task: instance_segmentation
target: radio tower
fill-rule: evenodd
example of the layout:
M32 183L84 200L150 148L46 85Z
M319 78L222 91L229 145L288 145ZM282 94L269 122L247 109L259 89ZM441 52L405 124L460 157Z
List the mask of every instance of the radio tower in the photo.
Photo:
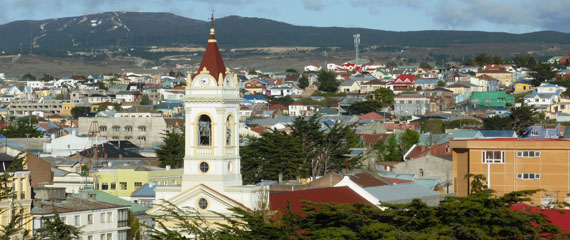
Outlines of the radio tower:
M360 33L359 35L358 33L353 35L355 48L355 68L358 63L359 57L359 51L360 37Z

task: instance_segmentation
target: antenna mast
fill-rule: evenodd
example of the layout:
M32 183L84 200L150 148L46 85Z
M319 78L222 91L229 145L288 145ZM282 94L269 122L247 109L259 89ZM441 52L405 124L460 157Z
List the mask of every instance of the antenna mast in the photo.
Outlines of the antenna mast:
M359 51L360 37L360 33L359 35L358 33L353 35L355 48L355 67L354 65L355 69L357 64L358 64L359 56Z

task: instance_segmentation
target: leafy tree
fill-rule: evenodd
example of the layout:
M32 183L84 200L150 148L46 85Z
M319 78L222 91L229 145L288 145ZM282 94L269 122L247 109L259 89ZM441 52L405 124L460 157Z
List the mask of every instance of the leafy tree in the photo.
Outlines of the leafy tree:
M529 75L533 78L533 85L538 86L545 81L553 79L556 75L556 73L552 65L548 64L547 64L540 63L536 64L530 68L531 71Z
M381 88L379 89L374 91L375 99L380 100L384 106L386 106L391 105L394 101L394 97L395 95L390 89L386 88Z
M121 111L122 109L121 103L115 102L112 103L113 109L115 111Z
M474 125L480 125L484 124L480 121L475 119L457 119L447 122L445 125L445 129L451 129L462 128L463 126Z
M387 140L386 152L384 156L384 160L387 161L402 161L402 157L399 146L398 144L395 136L389 136Z
M299 79L298 83L298 87L302 89L304 89L309 86L309 82L308 78L304 75Z
M257 75L258 74L256 70L254 69L250 69L249 72L250 75Z
M300 143L298 138L292 135L274 130L263 134L261 138L254 139L250 139L250 144L244 147L240 148L241 161L242 167L241 169L244 182L249 184L256 183L262 180L277 180L279 175L282 174L284 179L289 180L298 177L307 177L309 174L309 169L304 162L304 158ZM283 146L287 146L285 149Z
M143 94L140 104L141 105L150 105L151 103L151 102L150 98L148 94Z
M183 160L185 153L185 143L184 128L178 128L180 129L167 130L161 135L163 135L162 139L164 143L157 149L155 151L160 162L160 167L165 167L169 165L173 168L179 168L183 166Z
M447 84L443 81L438 81L437 86L440 87L445 87L446 85Z
M361 239L465 239L469 240L482 239L537 239L545 237L555 239L568 239L570 235L562 233L560 228L551 224L543 215L526 211L514 211L508 208L516 203L529 201L529 196L537 192L537 190L528 190L513 192L498 196L484 184L485 178L480 175L471 175L472 183L472 193L466 197L448 197L436 207L429 206L417 199L407 204L392 204L382 203L383 209L363 203L345 204L315 203L303 201L305 205L299 214L295 213L288 208L283 213L267 217L263 211L250 211L238 208L232 208L233 215L227 216L216 214L225 222L217 224L218 228L215 232L210 228L203 217L196 210L177 207L169 203L165 204L165 215L158 218L156 226L151 232L153 239L187 239L184 235L194 236L194 239ZM172 230L165 226L163 218L175 223Z
M47 74L44 73L42 77L41 76L40 81L48 82L56 79L55 78L55 77L51 75Z
M142 235L141 237L142 233L141 224L138 219L135 218L131 211L129 211L128 220L130 224L129 229L127 233L127 240L136 240L141 239Z
M23 75L22 76L20 79L22 81L35 81L36 79L36 77L30 73L27 73Z
M352 104L348 107L348 111L352 114L354 114L358 115L367 113L380 111L382 107L382 103L375 101L365 101L363 102L357 102Z
M401 135L400 140L400 152L402 156L415 144L419 142L420 137L419 133L415 131L410 129L406 129Z
M445 125L443 121L438 119L431 119L424 121L424 122L421 127L421 131L422 133L441 134L445 132Z
M44 222L42 225L42 227L36 230L38 234L38 239L43 240L69 240L78 239L81 233L80 229L74 226L68 225L63 222L59 216L60 215L56 212L54 216L46 217L41 218Z
M289 68L285 70L285 72L294 73L298 73L298 71L297 70L292 68Z
M71 109L71 113L73 117L74 118L76 119L81 116L85 116L85 108L81 107L75 107Z
M334 72L330 71L326 71L322 70L317 75L317 81L318 89L319 91L330 92L335 92L337 91L340 84L341 83L336 80L336 75Z
M288 106L294 102L294 100L289 96L282 97L278 98L277 97L267 96L268 102L268 103L272 105L279 104L287 107Z
M528 135L530 130L529 127L539 122L539 118L537 113L532 106L523 105L520 107L511 108L511 115L507 117L502 118L499 116L488 117L483 120L483 129L488 130L512 130L516 131L519 136L523 137Z
M31 121L25 120L18 120L20 121L13 122L9 124L8 124L7 128L1 130L2 134L3 135L8 138L22 138L27 137L31 138L40 137L42 134Z
M108 106L106 105L100 104L102 105L98 106L96 111L99 112L105 111L108 110Z
M425 69L431 70L432 68L433 67L426 62L421 62L419 66L420 68Z
M108 90L108 89L104 82L102 81L98 81L97 84L98 88L102 90Z

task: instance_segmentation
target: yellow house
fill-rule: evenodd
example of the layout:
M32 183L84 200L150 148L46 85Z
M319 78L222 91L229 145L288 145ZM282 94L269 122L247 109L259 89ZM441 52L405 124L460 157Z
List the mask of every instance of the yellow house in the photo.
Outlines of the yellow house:
M92 173L95 182L94 184L96 190L101 190L118 197L129 198L133 192L137 190L145 184L150 183L156 185L180 185L182 179L183 169L155 168L151 169L145 168L139 168L131 167L133 168L111 169L100 169Z
M506 86L510 86L514 83L514 78L513 73L510 72L503 69L480 69L476 74L477 78L483 75L487 75L494 78L499 80L502 85Z
M22 208L25 215L22 225L20 229L29 231L31 233L33 229L33 224L30 213L31 209L32 199L31 194L30 175L30 171L17 171L15 172L9 173L8 186L13 189L13 198L4 199L0 199L0 225L5 226L10 223L11 211L10 212L11 207Z
M527 139L521 140L514 138L490 139L456 140L449 141L452 149L452 159L454 188L457 196L467 196L470 192L470 179L464 178L468 174L483 175L486 179L486 183L489 188L494 190L496 194L501 195L514 191L544 189L531 196L531 204L540 204L543 198L553 198L563 202L565 197L570 193L570 141L559 139Z
M63 115L72 115L71 112L71 108L72 110L75 106L75 104L70 102L66 102L62 103L62 108L60 113Z
M51 94L51 90L49 89L43 89L41 90L34 90L34 95L38 98L40 98L48 96Z
M513 89L514 93L518 93L530 91L534 90L535 87L534 86L531 81L515 81L513 85Z

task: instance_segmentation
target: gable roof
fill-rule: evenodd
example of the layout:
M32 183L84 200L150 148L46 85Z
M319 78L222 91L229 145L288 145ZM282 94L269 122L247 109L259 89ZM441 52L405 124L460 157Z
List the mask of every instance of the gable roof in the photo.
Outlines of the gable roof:
M404 183L402 184L370 187L364 189L382 202L390 203L393 202L397 202L405 200L410 200L418 198L437 196L440 195L438 192L431 190L420 184L416 183Z
M361 120L383 120L384 118L384 116L376 112L371 112L359 116L357 117Z
M319 203L347 204L358 203L363 203L371 205L367 200L354 191L350 187L345 186L341 187L333 187L312 189L289 192L271 193L270 198L270 209L284 213L287 209L287 205L289 204L291 211L299 215L303 215L302 207L307 205L300 202L304 200Z
M350 180L352 181L361 187L365 188L366 187L380 186L389 185L389 183L381 180L381 179L367 173L358 173L360 174L349 175Z

